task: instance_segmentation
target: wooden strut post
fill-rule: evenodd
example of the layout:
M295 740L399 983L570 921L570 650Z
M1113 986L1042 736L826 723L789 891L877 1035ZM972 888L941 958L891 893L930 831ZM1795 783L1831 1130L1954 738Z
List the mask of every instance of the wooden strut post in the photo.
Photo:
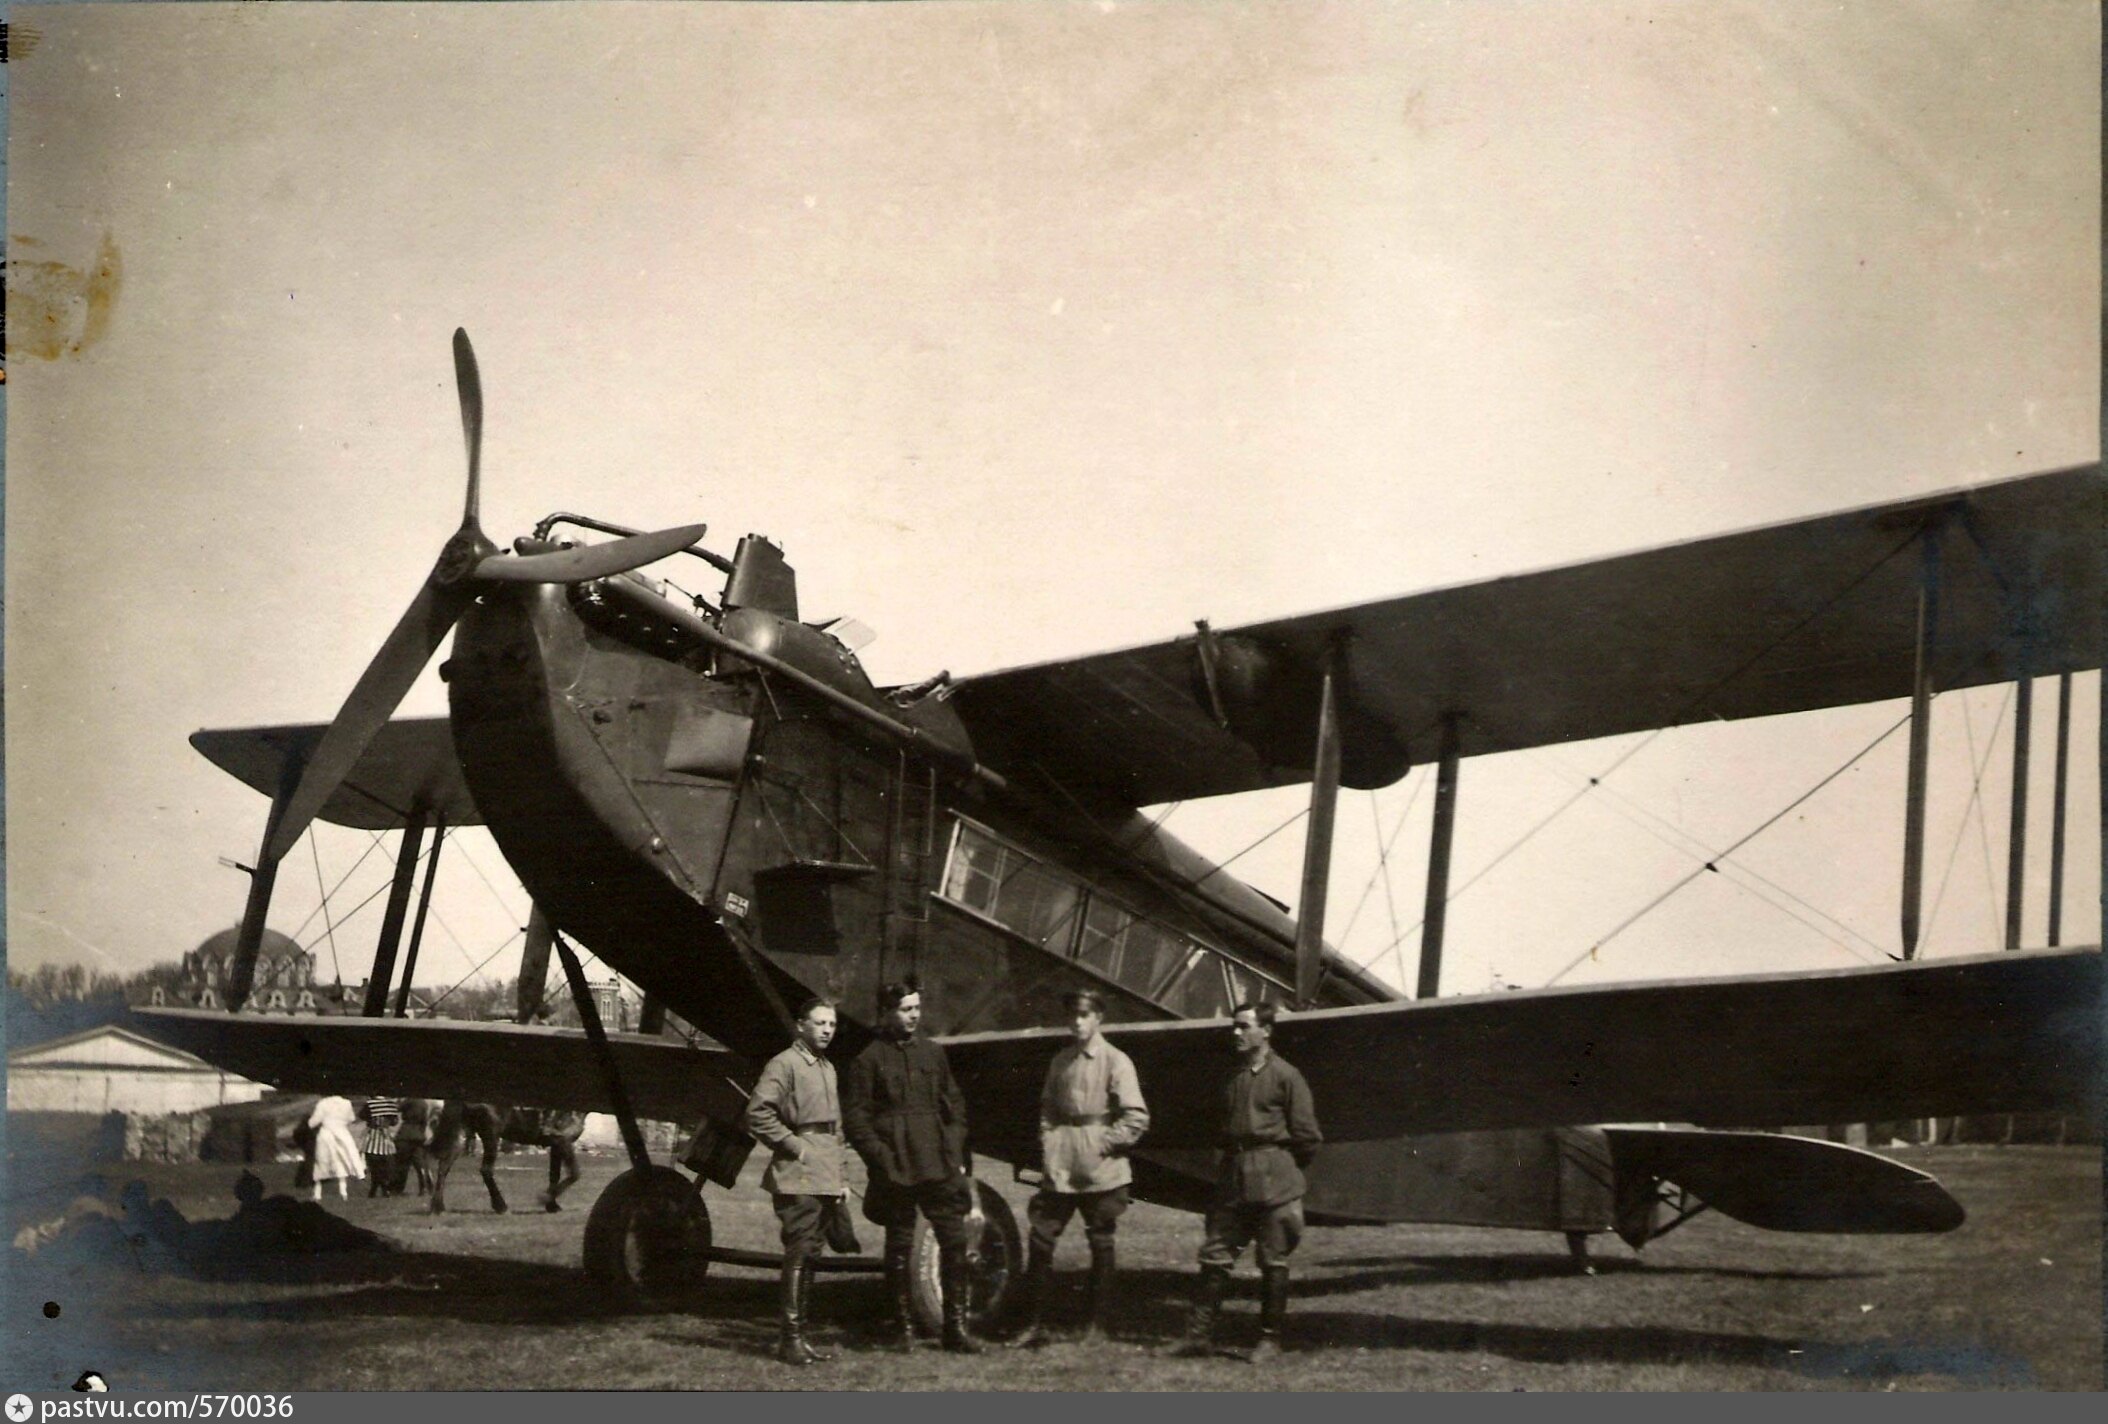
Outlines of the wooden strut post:
M597 1007L585 978L580 960L566 939L552 929L551 938L560 960L587 1038L599 1062L633 1168L641 1173L647 1171L652 1165L648 1150L623 1086Z
M1901 915L1902 959L1914 959L1920 931L1926 790L1932 687L1932 657L1937 625L1941 526L1933 523L1921 535L1921 574L1917 614L1916 656L1913 683L1906 808Z
M1443 721L1423 917L1423 933L1415 998L1432 999L1438 995L1446 921L1446 910L1459 772L1458 715L1450 712Z
M1301 1009L1315 1005L1323 970L1323 936L1335 815L1341 768L1341 736L1338 709L1338 683L1343 661L1338 641L1327 650L1322 671L1310 809L1296 929L1296 1005Z
M543 1003L543 996L553 935L552 923L536 903L531 910L529 923L526 927L522 961L516 988L516 1023L525 1024L532 1022Z
M428 815L426 809L420 806L412 810L403 827L397 862L361 1014L367 1017L384 1017L410 893L414 881Z
M299 784L305 765L305 756L290 752L282 763L280 781L269 812L256 866L251 871L251 881L227 982L227 1007L230 1012L238 1012L251 992L255 968L275 883L278 863L267 855L286 807Z
M2059 675L2057 740L2054 762L2054 778L2049 907L2047 944L2054 948L2061 943L2061 916L2065 846L2071 701L2071 674L2067 672Z
M445 820L442 816L435 819L433 841L407 950L401 982L396 995L394 1016L399 1019L405 1018L423 933L436 879L437 867L447 828Z
M2018 681L2010 817L2008 879L2004 948L2009 951L2019 948L2022 934L2031 722L2032 718L2032 680L2024 674Z

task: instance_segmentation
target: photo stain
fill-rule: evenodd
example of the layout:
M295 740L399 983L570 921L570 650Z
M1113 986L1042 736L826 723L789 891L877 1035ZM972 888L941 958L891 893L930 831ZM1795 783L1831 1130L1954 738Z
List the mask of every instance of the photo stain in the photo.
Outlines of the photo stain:
M44 1316L48 1319L57 1319L61 1313L61 1305L55 1301L46 1301L43 1305L42 1309Z
M93 261L85 270L62 262L10 259L7 264L7 355L54 361L82 354L100 340L107 329L111 311L122 284L123 269L120 248L106 231ZM15 237L12 246L39 246L34 240Z

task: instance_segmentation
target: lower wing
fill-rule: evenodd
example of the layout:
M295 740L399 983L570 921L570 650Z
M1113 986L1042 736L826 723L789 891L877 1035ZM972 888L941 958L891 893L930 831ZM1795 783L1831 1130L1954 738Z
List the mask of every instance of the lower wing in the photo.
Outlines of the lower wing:
M1283 1015L1272 1043L1308 1079L1326 1138L1351 1141L1479 1129L1642 1121L1748 1126L2085 1107L2099 1096L2102 955L2091 947L2009 953L1832 972L1596 986L1384 1004ZM1228 1027L1220 1020L1113 1026L1106 1035L1133 1058L1151 1113L1150 1147L1207 1147L1219 1139L1222 1083L1232 1064ZM976 1148L1001 1157L1030 1148L1044 1066L1066 1036L1054 1031L970 1035L946 1041L947 1053L970 1103Z
M2094 948L2020 952L1826 973L1599 986L1364 1006L1283 1016L1274 1045L1307 1076L1327 1138L1350 1142L1479 1129L1659 1120L1731 1127L2086 1107L2099 1093L2101 954ZM287 1089L454 1097L606 1111L613 1103L584 1034L548 1027L432 1020L277 1017L156 1008L133 1014L142 1031L243 1075ZM1133 1057L1151 1110L1151 1148L1211 1147L1218 1140L1221 1085L1231 1063L1227 1029L1221 1020L1111 1026L1106 1034ZM966 1035L942 1041L968 1101L975 1149L1005 1160L1031 1160L1045 1067L1067 1035L1052 1029ZM641 1117L738 1119L748 1067L728 1051L633 1035L609 1036L629 1101Z
M354 1094L388 1094L606 1112L615 1108L601 1068L583 1031L545 1026L425 1019L277 1016L163 1008L132 1011L141 1031L235 1073L290 1091ZM745 1094L732 1080L748 1076L742 1060L727 1050L638 1035L609 1034L609 1041L629 1104L640 1117L688 1122L705 1113L724 1121L738 1122Z

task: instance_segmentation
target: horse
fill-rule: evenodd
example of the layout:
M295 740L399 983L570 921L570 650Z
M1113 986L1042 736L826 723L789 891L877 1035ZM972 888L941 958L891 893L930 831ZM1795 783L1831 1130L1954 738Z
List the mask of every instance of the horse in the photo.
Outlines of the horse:
M549 1185L539 1198L545 1212L561 1211L559 1197L580 1178L575 1145L585 1126L585 1113L447 1100L430 1122L430 1134L425 1150L433 1165L429 1212L436 1214L445 1212L444 1188L448 1174L468 1138L478 1139L482 1145L481 1174L495 1213L506 1213L509 1207L495 1179L494 1168L500 1141L549 1149Z

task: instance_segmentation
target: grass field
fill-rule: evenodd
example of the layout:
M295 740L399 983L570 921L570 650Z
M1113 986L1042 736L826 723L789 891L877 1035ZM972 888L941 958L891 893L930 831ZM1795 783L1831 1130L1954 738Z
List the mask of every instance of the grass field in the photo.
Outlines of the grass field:
M1180 1330L1199 1223L1185 1214L1138 1205L1120 1230L1125 1291L1115 1344L1093 1350L1075 1342L964 1359L927 1349L905 1357L864 1348L858 1323L881 1312L880 1283L863 1275L821 1277L818 1339L843 1351L834 1365L799 1371L772 1362L774 1277L715 1266L687 1311L615 1314L596 1301L578 1265L584 1213L621 1160L592 1157L566 1212L490 1215L472 1177L459 1181L450 1215L434 1219L414 1199L329 1201L329 1210L385 1236L397 1249L255 1260L218 1279L127 1264L59 1264L12 1254L7 1299L7 1388L63 1388L91 1367L118 1389L207 1388L220 1390L561 1388L1126 1389L2098 1389L2102 1387L2101 1164L2098 1148L1962 1147L1895 1153L1941 1177L1970 1210L1967 1225L1944 1237L1785 1236L1705 1215L1636 1256L1610 1237L1597 1238L1598 1276L1573 1275L1555 1235L1423 1227L1312 1230L1301 1249L1286 1359L1259 1370L1234 1360L1170 1361L1152 1352ZM231 1213L234 1166L105 1166L112 1179L140 1178L192 1221ZM719 1244L772 1249L774 1221L753 1181L710 1197ZM500 1177L515 1204L531 1204L542 1174L539 1154L504 1158ZM1077 1310L1082 1241L1065 1242L1057 1316ZM1246 1343L1256 1328L1248 1273L1224 1338ZM11 1217L34 1208L32 1185L13 1171ZM271 1190L289 1190L291 1167L262 1168ZM1022 1220L1023 1189L1006 1188Z

